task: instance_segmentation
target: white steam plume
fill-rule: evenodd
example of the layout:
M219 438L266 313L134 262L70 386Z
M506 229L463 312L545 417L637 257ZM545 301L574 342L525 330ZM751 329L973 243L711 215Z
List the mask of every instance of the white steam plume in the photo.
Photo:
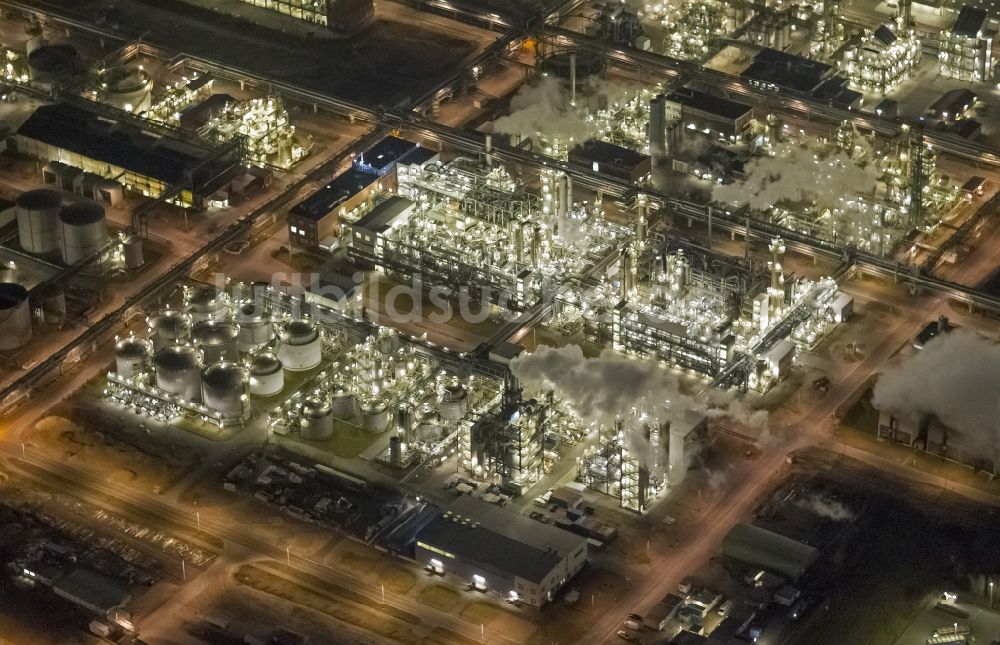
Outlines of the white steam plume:
M796 505L815 514L817 516L837 522L843 522L853 520L856 514L842 503L827 496L818 494L805 499L800 499L796 501Z
M785 143L777 147L773 156L754 159L747 163L745 169L748 179L730 184L713 186L712 198L720 203L742 205L747 204L754 209L767 209L781 203L815 202L818 207L835 207L844 195L856 195L870 192L874 189L877 179L877 170L872 163L865 167L858 167L847 154L840 152L821 157L805 147Z
M895 413L918 416L933 415L949 429L948 443L966 450L975 450L996 460L1000 453L1000 346L966 331L958 330L934 338L918 353L906 359L881 375L873 390L873 403L878 408Z
M570 97L560 80L552 76L544 77L536 84L522 86L511 100L510 107L511 113L494 121L494 131L533 139L537 138L538 133L544 133L545 137L581 142L591 138L597 134L596 124L588 121L578 109L570 105Z

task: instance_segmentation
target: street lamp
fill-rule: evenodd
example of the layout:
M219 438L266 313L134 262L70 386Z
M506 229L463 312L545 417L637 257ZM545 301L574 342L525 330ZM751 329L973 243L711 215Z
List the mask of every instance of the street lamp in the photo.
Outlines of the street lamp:
M989 606L991 610L993 607L993 600L994 582L990 580L989 585Z

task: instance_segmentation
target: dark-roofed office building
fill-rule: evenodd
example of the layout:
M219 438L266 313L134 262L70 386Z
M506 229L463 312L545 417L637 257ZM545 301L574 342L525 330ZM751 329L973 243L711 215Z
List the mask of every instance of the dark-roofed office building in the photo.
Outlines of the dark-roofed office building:
M495 591L508 598L514 598L534 606L540 606L552 600L556 592L582 568L587 558L587 544L584 538L497 507L470 496L461 496L437 517L429 522L416 536L415 559L429 567L455 575L482 590Z
M15 133L19 153L46 161L57 161L90 173L120 182L127 189L157 198L169 187L181 184L187 185L174 200L182 205L201 207L226 183L227 171L238 169L235 158L229 157L205 164L204 160L210 156L210 151L181 141L166 138L140 128L130 123L107 118L70 104L61 103L39 107Z
M772 91L781 90L803 96L809 95L834 73L834 68L829 65L773 49L763 49L755 56L754 62L740 75L755 86Z
M749 106L741 103L693 89L682 88L666 96L665 106L668 119L681 121L683 127L717 138L733 142L740 138L749 128L753 118L753 109Z
M961 8L951 29L943 31L940 36L939 59L939 69L942 76L970 82L983 82L989 79L992 68L992 44L994 33L989 28L988 13L983 9L966 5Z
M393 136L387 136L368 150L359 155L354 161L354 165L358 170L379 176L385 176L393 170L397 161L401 159L419 147L416 143Z
M569 151L568 160L570 164L611 175L634 182L640 182L648 179L651 172L651 157L607 142L592 139L576 146Z
M354 166L336 177L290 210L288 221L290 242L300 247L317 248L338 234L342 218L367 205L380 184L380 177L359 170Z

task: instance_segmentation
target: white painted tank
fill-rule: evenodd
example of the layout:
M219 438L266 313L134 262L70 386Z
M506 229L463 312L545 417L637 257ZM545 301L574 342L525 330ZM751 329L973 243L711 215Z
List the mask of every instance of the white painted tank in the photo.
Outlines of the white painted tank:
M60 227L60 240L63 260L65 264L72 265L88 258L101 250L108 242L106 218L104 207L92 202L81 202L69 205L62 209L59 215Z
M54 252L60 249L60 227L59 220L62 198L59 192L48 189L36 189L20 194L16 200L16 213L20 246L29 253L42 254Z
M225 293L210 285L203 285L186 290L186 310L194 322L209 320L220 320L228 317L228 300Z
M308 398L303 402L301 425L302 438L315 441L322 441L330 439L333 435L334 429L334 417L332 408L329 402L316 398Z
M149 74L138 66L128 65L117 65L108 67L98 76L99 92L104 102L124 111L138 113L146 110L150 106L153 82Z
M200 352L190 345L170 345L157 350L154 356L156 386L160 389L189 401L197 401L201 394L201 370L202 358Z
M254 357L251 362L249 383L251 395L267 397L277 395L284 387L284 375L281 363L272 353L263 353Z
M464 417L468 409L468 394L466 388L456 379L452 379L452 381L444 386L438 408L442 418L448 421L457 421Z
M142 240L139 236L133 233L126 236L122 243L122 249L126 268L133 270L140 268L144 263L144 250Z
M257 306L251 301L246 301L240 304L236 317L239 327L238 345L241 352L249 352L271 341L275 336L274 326L269 316L262 306Z
M205 406L222 414L226 417L243 417L246 403L245 392L248 378L246 370L235 363L227 362L212 363L201 372L201 379L202 401Z
M210 320L204 320L193 324L191 331L191 341L193 345L202 351L206 365L222 361L236 361L239 356L237 340L239 333L239 326L230 322Z
M360 409L362 420L361 426L365 430L371 432L381 432L387 429L390 415L388 407L382 399L378 398L373 398L361 402Z
M120 376L130 379L142 374L149 368L152 355L152 344L149 340L130 336L118 340L115 345L116 371Z
M12 283L0 283L0 331L0 350L9 350L18 348L26 344L32 337L31 315L28 292L23 286Z
M321 335L319 329L311 320L295 320L284 325L280 332L281 341L278 352L278 357L286 370L297 371L312 369L319 365L322 358L321 349Z
M343 388L335 388L331 395L331 404L334 416L340 419L349 419L355 415L355 406L356 400L354 395L349 391Z
M178 310L166 309L160 313L147 319L147 326L150 338L153 342L155 351L170 345L186 341L190 336L191 321L189 316Z

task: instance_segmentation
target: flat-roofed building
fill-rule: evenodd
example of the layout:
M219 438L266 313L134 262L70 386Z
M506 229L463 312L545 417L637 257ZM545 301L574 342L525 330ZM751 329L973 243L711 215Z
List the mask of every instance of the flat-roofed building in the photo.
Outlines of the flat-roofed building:
M356 222L350 226L348 253L353 259L371 262L380 267L381 254L379 248L379 238L391 231L407 223L410 215L414 210L416 205L414 201L398 196L392 196L378 204L369 212Z
M989 80L992 69L992 45L995 32L989 28L989 15L984 9L964 4L959 12L951 29L941 32L939 42L939 69L942 76L970 82L983 82Z
M748 131L753 119L753 110L751 106L693 89L681 88L665 97L665 106L668 119L681 122L683 127L717 138L729 141L735 141Z
M517 599L533 606L540 606L552 600L558 590L580 571L587 559L587 543L584 538L503 509L470 496L464 495L424 526L416 536L415 557L417 561L457 576L484 591L495 591L508 598Z
M290 210L288 221L290 242L298 246L308 248L317 248L328 238L338 235L342 219L366 205L377 190L380 183L379 177L359 170L352 167L309 196Z
M603 173L637 183L648 179L651 172L651 157L647 155L610 143L592 139L578 145L569 151L568 160L570 164Z

